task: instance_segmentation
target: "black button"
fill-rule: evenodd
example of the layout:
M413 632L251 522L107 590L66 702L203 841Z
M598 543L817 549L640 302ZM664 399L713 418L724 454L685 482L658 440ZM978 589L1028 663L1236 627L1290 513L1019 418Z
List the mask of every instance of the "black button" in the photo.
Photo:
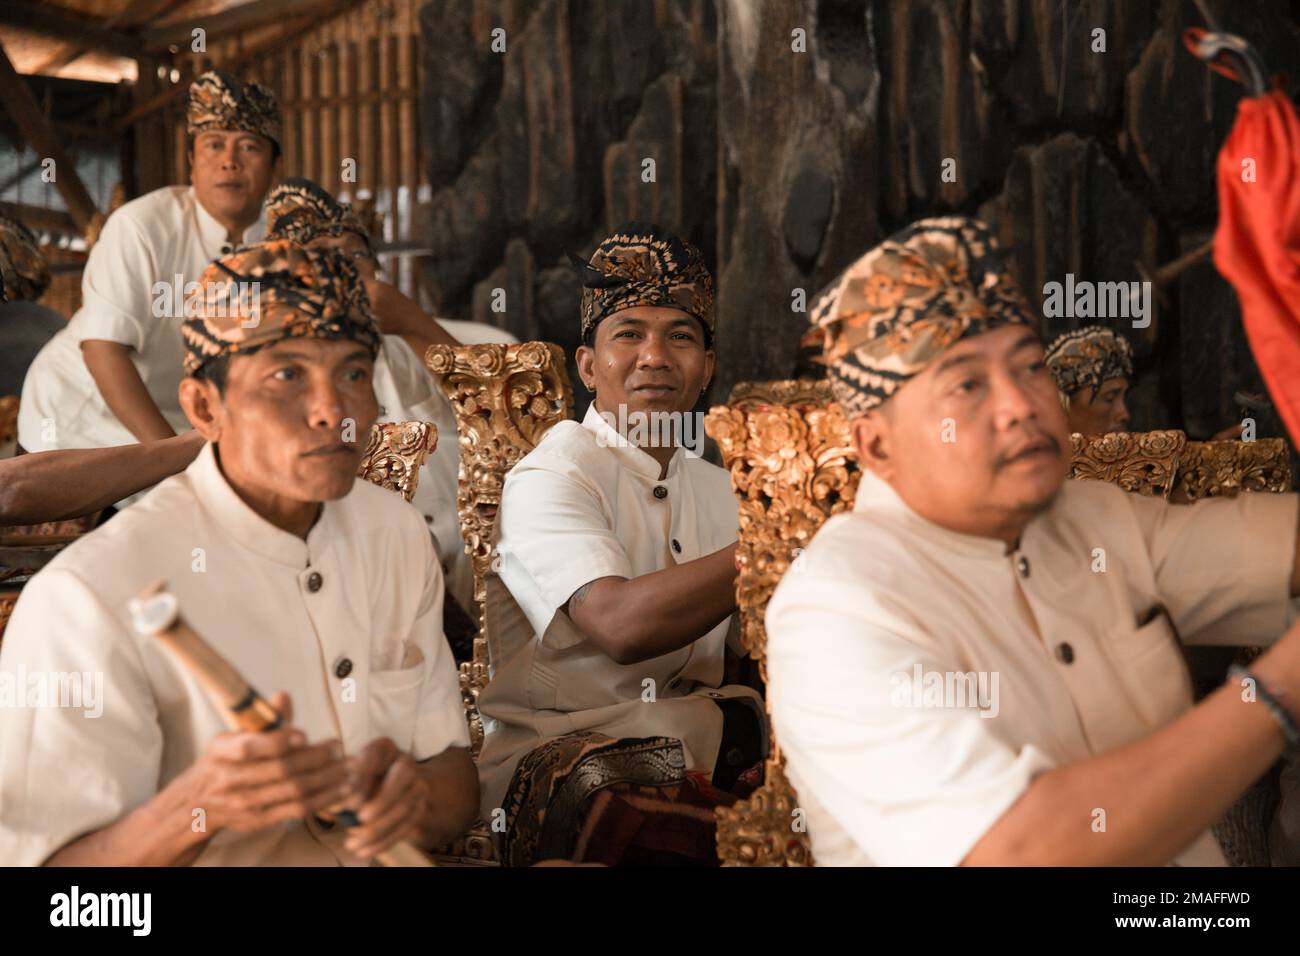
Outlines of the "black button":
M306 584L309 591L314 592L319 591L323 583L323 579L320 573L314 571L308 576Z
M1063 663L1067 665L1072 663L1075 655L1071 645L1065 641L1056 646L1056 657Z
M1018 572L1023 578L1027 578L1030 573L1030 568L1029 563L1026 557L1022 555L1018 559L1016 564Z
M674 552L680 554L682 550L680 543L676 539L672 539L671 546Z
M335 670L336 677L340 679L346 678L351 672L353 667L351 660L345 657L340 660L336 665Z
M738 747L733 747L728 750L725 756L726 763L731 767L739 767L745 759L745 755L742 749Z
M223 254L229 254L234 250L228 243L222 246L221 250Z
M666 487L658 484L653 490L653 493L656 498L661 500L667 497L668 491Z

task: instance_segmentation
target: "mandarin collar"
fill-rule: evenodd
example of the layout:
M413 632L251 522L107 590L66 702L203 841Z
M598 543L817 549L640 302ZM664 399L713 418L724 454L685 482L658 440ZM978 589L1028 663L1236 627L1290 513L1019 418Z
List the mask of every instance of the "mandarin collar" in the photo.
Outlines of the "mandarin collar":
M225 253L221 252L227 244L228 236L226 228L210 213L198 198L193 186L188 187L188 194L194 209L200 237L205 251L215 249L219 254L213 258L221 258ZM255 222L245 229L241 242L232 247L232 252L260 242L265 238L267 228L265 206L263 205Z
M589 406L581 424L596 435L601 445L610 449L618 458L623 467L655 481L672 479L677 475L684 452L681 447L676 448L666 470L664 478L660 479L660 465L658 461L640 448L632 444L614 427L609 423L597 409L594 400Z
M929 540L961 555L979 559L1003 561L1024 548L1025 540L1042 516L1036 516L1022 534L1019 548L1009 550L1002 540L957 532L934 523L916 513L887 482L866 469L862 469L860 482L855 498L853 509L854 513L887 513L900 518L908 529Z
M328 538L335 520L336 502L325 502L317 520L304 540L274 525L256 513L231 486L221 470L214 445L208 441L186 470L201 507L213 517L216 524L241 546L273 562L300 570L310 565L312 554L320 554L322 538Z

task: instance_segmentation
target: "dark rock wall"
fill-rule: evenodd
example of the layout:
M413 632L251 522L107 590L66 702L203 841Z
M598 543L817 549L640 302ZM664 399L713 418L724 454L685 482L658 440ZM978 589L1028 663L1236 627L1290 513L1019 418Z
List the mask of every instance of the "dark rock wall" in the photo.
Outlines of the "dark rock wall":
M565 249L586 256L605 232L625 219L651 219L676 228L703 248L718 279L719 373L710 398L719 401L738 380L789 377L807 315L797 309L859 254L915 217L955 211L982 215L1015 252L1018 276L1031 301L1041 305L1043 283L1073 275L1095 281L1137 280L1209 239L1215 224L1214 158L1233 121L1241 87L1203 68L1182 46L1181 33L1202 19L1190 0L436 0L423 8L423 138L433 189L425 283L444 314L481 319L573 349L577 343L577 286L565 264ZM1157 290L1151 326L1138 330L1115 318L1137 348L1140 378L1134 397L1135 428L1178 425L1200 438L1241 417L1233 393L1264 390L1242 334L1233 292L1205 259ZM1297 72L1300 65L1300 3L1295 0L1207 0L1223 28L1251 39L1273 71ZM1048 337L1089 320L1045 318ZM1259 434L1283 434L1275 416L1264 415ZM506 53L491 51L493 29L505 29ZM1105 52L1092 51L1096 29L1105 30ZM654 159L654 181L644 179L646 159ZM946 159L956 176L941 177Z

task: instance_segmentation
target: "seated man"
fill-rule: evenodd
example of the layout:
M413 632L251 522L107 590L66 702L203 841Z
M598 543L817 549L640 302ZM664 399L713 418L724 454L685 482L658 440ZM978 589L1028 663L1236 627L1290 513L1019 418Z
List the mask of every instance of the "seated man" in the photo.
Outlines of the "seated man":
M67 325L38 353L25 378L19 412L18 444L27 451L103 447L168 438L191 427L177 399L182 370L181 305L185 285L197 280L211 261L263 238L262 201L280 166L280 116L273 95L259 84L242 84L218 70L200 75L190 87L187 114L191 186L164 186L123 205L109 216L87 261L82 280L83 304Z
M180 400L195 428L209 441L192 464L104 526L70 546L23 589L0 651L0 675L82 675L103 690L95 720L68 706L8 709L0 729L0 858L11 864L360 864L403 838L427 847L452 839L475 819L477 786L457 679L441 630L442 575L420 517L397 496L354 477L377 408L370 377L379 339L357 271L340 255L268 242L222 260L203 273L197 312L183 326L187 352ZM158 641L133 632L127 605L148 583L163 580L189 623L258 688L281 690L270 700L286 719L283 729L263 734L228 733L219 708ZM355 808L361 824L351 829L323 824L316 814L341 804ZM225 298L228 278L261 283L247 310Z
M1109 483L1065 480L1069 463L1068 427L1029 312L984 225L953 216L916 222L858 260L817 300L812 319L825 329L833 392L848 414L863 473L852 513L830 518L805 551L800 572L784 576L766 612L772 717L820 864L1222 864L1225 858L1208 829L1298 735L1295 702L1300 699L1300 635L1287 631L1289 595L1297 593L1297 501L1294 495L1251 494L1181 506L1126 493ZM1235 676L1195 707L1178 640L1190 643L1277 643L1254 663L1247 684Z
M473 607L473 572L460 530L457 511L459 452L455 414L423 361L429 347L435 343L454 346L460 343L441 322L430 317L396 287L377 277L378 263L367 228L347 204L342 204L313 180L290 177L271 189L265 204L270 237L286 239L311 248L335 248L350 258L363 279L383 338L375 365L374 387L380 406L380 421L424 420L436 423L440 441L422 468L413 502L436 537L439 559L447 571L447 589L462 608ZM513 341L512 337L484 323L452 323L464 335L466 325L477 327L468 331L475 341Z
M1046 350L1046 363L1059 391L1062 404L1067 411L1069 431L1089 436L1128 430L1130 415L1124 401L1133 375L1132 348L1126 338L1104 327L1090 326L1058 336Z
M688 419L714 372L712 281L698 250L657 226L631 222L602 243L582 271L581 338L576 360L583 382L596 397L582 422L560 422L506 476L498 520L499 577L521 614L489 633L493 646L493 676L479 700L488 733L479 761L483 816L492 821L507 795L529 785L510 781L522 757L550 740L585 731L611 738L672 738L704 785L726 790L767 751L757 693L744 686L723 686L725 645L735 601L737 507L726 472L673 443L691 439L682 429L661 431L656 424ZM697 840L681 854L714 861L712 814L705 808L693 817ZM580 858L612 863L627 859L622 845L579 849ZM695 805L711 806L720 797L711 793Z

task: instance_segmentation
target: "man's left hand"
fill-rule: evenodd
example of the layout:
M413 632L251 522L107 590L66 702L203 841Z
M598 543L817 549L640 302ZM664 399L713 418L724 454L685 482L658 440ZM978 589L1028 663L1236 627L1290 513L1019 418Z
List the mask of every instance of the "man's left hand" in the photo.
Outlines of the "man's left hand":
M428 791L416 763L408 754L401 752L390 738L382 737L370 742L353 761L354 788L361 802L355 809L361 824L349 830L345 843L346 850L364 858L373 858L400 840L410 840L418 843L422 835L428 810Z

